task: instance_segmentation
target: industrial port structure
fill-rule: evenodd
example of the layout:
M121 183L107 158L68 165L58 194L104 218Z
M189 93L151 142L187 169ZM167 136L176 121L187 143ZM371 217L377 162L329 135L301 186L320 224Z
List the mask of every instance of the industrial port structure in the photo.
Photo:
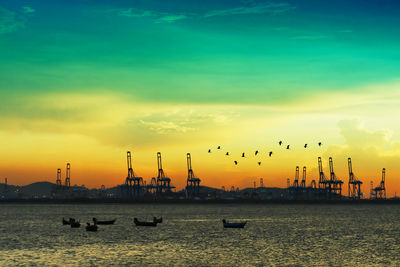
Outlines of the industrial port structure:
M194 198L198 197L199 193L200 181L200 179L195 177L193 170L192 171L191 154L189 153L187 153L187 165L188 173L186 189L186 197L189 198Z
M329 173L327 176L324 171L321 157L318 157L318 179L313 179L307 185L307 167L303 165L301 180L300 179L300 167L296 166L293 184L288 178L287 195L285 198L296 200L339 200L343 198L358 200L363 196L361 191L362 181L356 177L353 171L352 160L348 157L348 194L347 198L342 195L344 181L337 176L334 169L333 158L329 157L328 161L329 167ZM157 169L158 167L157 177L153 177L147 185L143 178L135 175L132 166L132 155L130 151L127 152L127 160L128 174L125 180L125 184L121 187L124 198L139 199L144 197L161 198L171 195L173 187L171 184L171 178L166 176L163 169L161 153L157 151ZM193 199L197 198L201 195L200 188L201 179L195 176L192 166L192 158L190 153L186 154L187 173L186 186L184 190L186 199ZM386 198L385 178L385 169L383 169L381 183L376 187L371 189L371 197L378 199L382 199ZM238 193L240 191L233 186L228 192L223 185L222 192ZM264 188L264 183L263 178L260 178L260 188ZM254 182L254 188L256 188L256 182Z
M149 184L147 184L142 177L135 176L132 165L132 155L129 150L127 153L127 160L128 174L125 180L125 184L121 187L121 191L123 198L138 199L145 197L152 197L154 198L168 196L172 191L175 187L171 185L171 178L167 177L164 172L162 165L162 157L160 152L157 152L157 178L152 177Z
M57 171L56 185L56 189L57 191L61 190L65 190L70 188L71 186L70 173L71 167L70 163L67 163L66 166L66 175L64 185L62 183L62 173L61 168L58 168Z
M384 167L382 170L382 176L380 184L376 187L371 189L371 198L380 199L386 199L386 189L385 184L386 170ZM372 186L372 181L371 184Z
M360 199L361 197L361 189L362 181L358 180L354 175L353 171L351 158L348 158L348 169L349 173L348 192L348 197L354 199Z
M318 186L317 188L315 180L311 180L310 186L306 187L306 166L303 167L303 174L301 182L299 184L299 166L296 166L295 176L292 184L290 184L290 179L287 179L287 187L290 199L302 199L300 200L309 199L307 200L316 199L325 199L329 200L334 199L342 199L342 186L344 182L336 176L334 169L333 161L332 157L329 157L329 178L325 175L322 163L322 158L318 156L318 169L319 175ZM362 198L361 185L364 183L356 177L353 171L352 160L348 157L348 172L349 176L348 185L348 199L358 200ZM371 181L371 189L370 198L379 199L386 199L385 174L385 168L382 169L382 178L379 186L373 187Z
M156 153L157 165L157 176L151 178L148 184L142 177L137 176L134 170L132 162L132 153L128 150L126 155L127 169L127 175L123 184L119 186L120 193L112 193L111 196L117 196L126 199L138 200L145 199L173 199L177 197L187 199L205 199L210 198L210 191L214 190L213 197L228 195L228 199L234 199L251 196L256 198L269 190L268 187L264 187L264 179L260 178L258 188L254 180L254 186L241 190L233 185L228 187L222 186L222 189L213 189L209 187L200 186L201 179L196 176L193 170L192 163L192 158L190 153L186 154L187 175L185 189L179 192L173 192L172 179L165 174L162 163L162 157L160 152ZM293 183L287 178L287 188L280 191L279 195L274 194L274 198L292 200L358 200L366 198L361 189L363 182L355 175L351 158L347 158L348 176L348 196L343 196L342 192L344 181L337 176L334 170L334 166L332 157L328 157L329 170L329 174L326 176L323 166L322 158L318 156L318 179L313 179L307 185L307 166L302 166L302 174L300 178L300 167L296 165ZM57 169L56 183L52 194L54 198L66 199L73 196L80 195L79 190L84 190L84 186L79 187L75 185L71 189L71 164L67 162L66 167L65 181L62 180L62 172L61 167ZM370 199L386 199L386 169L383 167L381 179L375 188L371 181ZM99 192L100 195L106 196L106 189L103 185ZM3 194L7 191L7 180L5 179ZM271 199L270 195L261 199Z

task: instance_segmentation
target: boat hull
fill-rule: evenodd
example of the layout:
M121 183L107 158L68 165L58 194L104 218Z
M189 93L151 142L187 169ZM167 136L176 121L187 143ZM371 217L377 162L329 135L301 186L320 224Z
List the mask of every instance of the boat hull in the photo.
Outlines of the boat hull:
M71 223L71 228L80 228L80 223L78 222L75 222Z
M245 223L230 223L222 225L225 227L223 228L245 228L243 227L247 224Z
M97 225L113 225L115 223L116 219L109 221L103 221L94 220L92 221L96 222Z
M157 222L153 221L154 222L144 222L138 221L135 217L134 222L136 226L139 226L151 227L155 227L157 226Z
M247 221L245 222L231 223L227 222L224 218L222 221L223 223L223 227L226 228L244 228L245 224L246 226Z

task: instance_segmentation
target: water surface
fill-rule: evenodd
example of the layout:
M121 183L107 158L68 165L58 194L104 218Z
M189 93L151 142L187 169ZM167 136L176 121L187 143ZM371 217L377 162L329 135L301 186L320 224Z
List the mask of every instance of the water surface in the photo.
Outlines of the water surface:
M142 204L138 205L118 204L85 205L57 204L0 204L0 265L54 265L73 266L102 265L207 266L326 265L336 266L351 265L400 265L400 259L400 207L396 205L244 205L237 204L205 205L162 205ZM83 226L78 229L72 229L68 226L63 226L61 222L62 217L74 217L85 223L95 216L100 220L118 218L114 226L99 226L99 232L86 232ZM155 228L134 227L133 217L150 220L154 216L163 216L164 222ZM221 221L222 217L231 220L248 220L245 229L223 229Z

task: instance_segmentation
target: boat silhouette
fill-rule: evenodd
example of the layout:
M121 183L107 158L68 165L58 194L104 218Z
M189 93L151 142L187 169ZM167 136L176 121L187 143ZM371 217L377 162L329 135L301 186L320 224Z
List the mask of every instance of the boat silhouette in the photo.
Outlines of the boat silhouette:
M71 228L79 228L80 227L80 223L81 222L77 221L73 220L75 221L71 221L70 226L71 224Z
M234 223L230 223L224 219L222 220L224 228L244 228L245 224L246 226L247 221L243 222Z
M111 220L107 221L100 221L96 219L98 218L94 218L92 219L95 224L100 225L111 225L115 223L116 219Z
M62 218L62 224L65 225L70 225L72 221L73 222L76 220L73 218L69 218L69 220L64 220L66 219Z
M86 226L86 231L89 231L94 232L98 230L98 226L97 226L96 222L92 225L88 222Z
M139 221L137 218L134 218L134 222L136 226L144 226L155 227L157 226L157 222L153 220L152 222Z

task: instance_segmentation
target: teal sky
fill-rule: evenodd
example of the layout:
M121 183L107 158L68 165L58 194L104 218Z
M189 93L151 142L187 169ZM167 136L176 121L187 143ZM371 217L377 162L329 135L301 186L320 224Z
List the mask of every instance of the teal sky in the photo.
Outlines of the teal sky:
M127 93L137 99L154 102L237 103L259 104L295 100L298 96L307 97L318 91L342 91L373 83L391 82L400 76L400 15L400 4L396 1L295 1L273 2L248 0L244 1L111 1L55 1L1 1L0 8L0 91L26 93L74 91L96 92L100 90Z
M54 181L55 170L71 162L76 183L97 187L102 184L114 186L126 178L125 154L128 149L134 151L135 171L147 180L155 173L155 153L160 150L165 157L166 170L179 189L186 184L185 154L191 152L196 166L196 172L205 184L211 186L253 186L247 177L263 177L267 186L286 186L287 177L292 177L295 166L307 166L311 177L317 177L316 160L318 156L336 158L339 177L346 177L347 156L352 158L366 193L370 181L377 181L382 168L386 167L392 195L400 186L400 182L391 178L400 176L400 123L400 2L380 0L332 1L195 0L92 1L82 0L0 0L0 148L0 176L20 184L41 180ZM251 154L257 148L264 157L261 166L250 160L235 167L225 156L205 154L209 146L221 145L234 155L244 151ZM282 139L292 146L292 151L276 151L277 141ZM21 168L21 155L26 159L25 168ZM272 149L275 157L265 157ZM315 146L320 140L324 147ZM311 144L304 150L304 143Z

